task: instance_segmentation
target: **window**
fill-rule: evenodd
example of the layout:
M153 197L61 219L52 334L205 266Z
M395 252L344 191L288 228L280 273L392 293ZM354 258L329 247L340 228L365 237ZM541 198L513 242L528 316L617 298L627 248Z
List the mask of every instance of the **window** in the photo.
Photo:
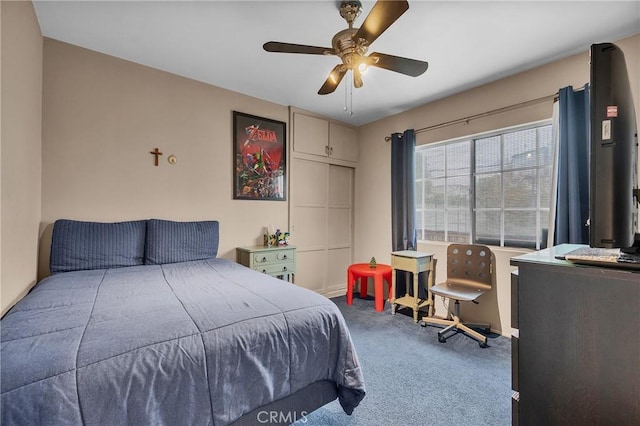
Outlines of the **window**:
M473 242L484 244L515 247L542 248L546 247L546 230L548 226L551 195L551 172L553 160L552 139L552 126L548 123L538 123L505 131L451 141L420 146L416 147L416 201L417 217L416 226L419 240L443 241L464 243Z

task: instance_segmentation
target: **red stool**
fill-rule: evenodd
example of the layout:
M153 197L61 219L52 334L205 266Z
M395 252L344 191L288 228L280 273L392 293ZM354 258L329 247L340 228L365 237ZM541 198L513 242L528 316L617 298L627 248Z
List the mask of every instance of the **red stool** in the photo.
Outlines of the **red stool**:
M360 294L362 299L367 297L368 278L372 276L374 280L375 308L376 311L384 311L383 284L383 280L387 282L389 294L391 290L392 269L390 265L381 264L377 264L376 268L371 268L369 263L359 263L348 266L347 289L347 304L352 306L353 300L353 291L356 281L360 278Z

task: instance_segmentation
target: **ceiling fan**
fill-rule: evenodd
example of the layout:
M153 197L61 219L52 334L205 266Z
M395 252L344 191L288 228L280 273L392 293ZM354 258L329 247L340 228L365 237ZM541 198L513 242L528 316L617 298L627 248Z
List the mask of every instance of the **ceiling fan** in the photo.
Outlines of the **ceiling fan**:
M349 0L343 0L340 4L340 15L348 22L348 28L337 33L333 36L331 48L270 41L263 45L264 50L272 52L310 54L323 55L336 55L341 59L342 63L334 67L318 92L321 95L332 93L348 71L352 71L353 77L353 83L356 88L363 87L362 72L369 66L381 68L415 77L424 73L428 67L427 62L375 52L366 56L369 46L409 8L408 1L386 1L380 0L376 2L360 28L354 28L353 23L362 11L361 1Z

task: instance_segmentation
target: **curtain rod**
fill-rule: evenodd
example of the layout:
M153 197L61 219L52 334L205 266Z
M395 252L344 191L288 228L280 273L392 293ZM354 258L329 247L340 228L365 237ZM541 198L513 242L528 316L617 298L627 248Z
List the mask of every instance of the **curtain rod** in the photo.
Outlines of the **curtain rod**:
M462 123L467 123L471 120L473 120L521 108L546 101L551 99L555 99L558 95L556 92L555 94L549 95L523 102L509 106L504 107L477 114L463 118L453 120L429 126L415 130L415 134L450 126ZM389 142L392 138L389 136L385 136L385 141Z

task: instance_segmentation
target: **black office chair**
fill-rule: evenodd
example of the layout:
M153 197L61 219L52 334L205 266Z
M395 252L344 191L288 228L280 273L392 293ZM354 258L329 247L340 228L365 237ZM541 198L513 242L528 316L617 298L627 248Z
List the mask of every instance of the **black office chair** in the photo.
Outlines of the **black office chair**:
M460 301L470 301L477 304L476 299L492 289L492 253L488 247L481 245L450 244L447 250L447 277L446 281L433 286L430 290L432 294L455 300L453 315L449 310L447 319L443 319L431 317L422 317L424 323L447 325L444 329L438 332L438 340L444 344L449 336L445 337L445 333L453 329L457 333L462 332L479 341L480 347L486 347L487 337L471 328L480 328L490 331L490 324L476 324L464 323L459 319Z

